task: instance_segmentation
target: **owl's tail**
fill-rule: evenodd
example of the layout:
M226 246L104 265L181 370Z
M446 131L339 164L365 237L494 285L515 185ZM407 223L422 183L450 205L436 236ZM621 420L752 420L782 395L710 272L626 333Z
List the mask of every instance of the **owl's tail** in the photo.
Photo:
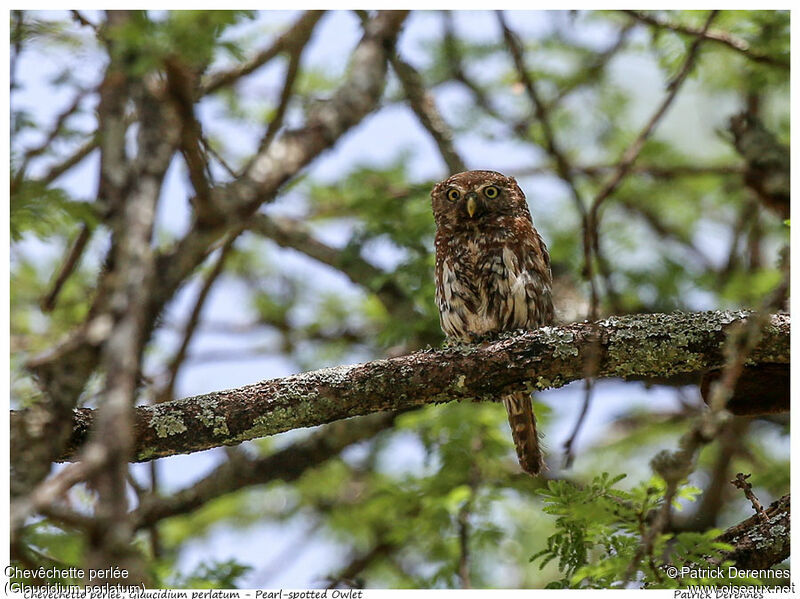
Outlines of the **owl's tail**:
M537 475L545 468L536 427L536 420L532 408L529 394L523 391L503 395L503 402L506 408L513 439L520 465L524 471L533 476Z

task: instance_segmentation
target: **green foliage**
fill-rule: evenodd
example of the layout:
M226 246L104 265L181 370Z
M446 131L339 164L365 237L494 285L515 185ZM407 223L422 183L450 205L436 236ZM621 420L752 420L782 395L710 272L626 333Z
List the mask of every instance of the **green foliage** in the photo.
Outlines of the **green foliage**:
M185 11L169 11L164 19L152 19L142 12L136 12L130 20L109 30L108 35L114 43L114 51L123 58L131 74L139 76L161 67L165 59L172 56L178 56L190 67L201 67L211 62L218 50L223 49L241 57L238 47L229 42L223 42L218 39L226 28L253 14L249 11L224 11L189 10Z
M46 521L41 521L26 527L22 533L22 545L34 556L38 557L48 567L54 567L67 570L71 567L81 567L86 548L85 538L75 530L57 528ZM68 578L58 578L51 581L60 583L64 585L75 584L81 581Z
M539 561L541 569L551 561L556 561L564 578L549 584L549 588L610 588L624 586L625 581L640 579L646 586L674 588L699 584L737 584L732 580L711 578L706 575L671 578L666 574L668 565L679 569L700 570L715 560L724 565L723 554L732 547L715 540L720 531L713 529L702 532L661 533L654 540L650 553L639 557L641 543L656 511L663 507L665 485L658 476L624 491L614 486L626 476L603 473L584 486L564 481L550 481L547 488L539 491L545 502L544 512L556 517L556 533L549 537L545 549L531 557L532 562ZM679 499L694 501L700 490L694 487L684 486L679 488L675 506Z
M78 223L83 222L92 225L98 222L91 203L72 200L67 193L61 189L47 186L38 181L23 180L11 196L10 209L11 240L19 241L26 232L43 239L70 232Z
M210 500L194 511L159 522L155 553L147 530L136 537L156 586L228 588L246 584L249 565L262 567L257 555L185 567L188 549L202 547L222 531L234 536L256 527L307 531L301 543L334 546L329 562L307 564L315 585L355 564L363 566L352 582L371 587L452 588L464 585L462 565L475 588L504 586L576 588L620 587L664 496L664 482L651 476L649 457L676 444L702 405L693 386L674 391L627 382L627 404L599 383L572 470L559 468L560 447L579 410L574 387L537 396L535 406L551 469L546 480L519 473L502 405L486 402L430 406L400 415L391 429L353 446L289 482L273 480ZM283 247L248 230L239 237L211 294L215 308L204 312L180 379L219 388L191 358L220 340L237 352L277 358L296 371L380 358L442 343L432 278L434 229L429 194L443 167L417 172L419 147L434 147L422 128L413 145L398 148L390 127L365 142L358 136L394 110L408 110L401 87L391 76L379 118L368 119L329 151L335 174L310 166L290 179L266 211L289 215L332 251L329 265L314 260L303 246ZM762 207L742 179L743 164L724 130L731 115L754 105L770 131L789 144L789 70L705 40L688 84L645 144L634 165L600 210L598 274L602 315L755 306L776 286L779 249L788 243L789 224ZM105 224L90 201L98 176L83 163L49 184L37 179L74 144L77 127L61 126L44 152L30 153L47 136L65 97L102 81L102 69L86 74L80 67L88 54L104 69L110 49L69 13L11 13L12 54L32 52L27 74L17 69L11 104L11 394L15 408L41 400L40 390L25 365L30 357L50 349L83 324L93 302L108 243ZM639 24L618 10L511 14L507 21L522 37L528 74L534 81L561 152L574 167L573 182L588 207L665 95L695 36ZM546 134L494 25L474 32L463 25L470 15L454 15L455 40L444 39L442 14L431 11L413 15L397 48L419 71L453 136L455 147L471 168L491 167L517 176L552 256L557 306L584 318L587 300L581 215L547 151ZM137 12L125 26L102 31L129 74L157 84L166 59L176 59L204 75L261 52L285 31L286 14L241 11ZM279 102L282 70L288 53L282 52L273 63L197 102L196 113L211 146L234 170L247 164ZM725 469L746 472L763 504L783 494L789 486L788 421L755 419ZM293 88L280 136L306 124L304 114L340 88L346 64L326 53L329 44L345 56L357 42L328 32L312 37ZM668 580L662 567L698 564L723 551L714 529L661 534L631 575L630 587L725 583L699 576ZM789 11L721 11L712 27L743 41L751 53L786 62L789 56ZM20 542L33 563L82 564L86 535L44 519L25 528ZM141 378L142 401L162 380L191 303L180 292L158 321ZM742 496L724 496L714 514L699 514L698 489L683 485L672 510L682 524L702 516L725 528L751 515ZM95 231L90 245L60 292L52 313L40 308L80 224ZM168 253L184 234L168 222L192 190L165 184L154 248ZM693 480L703 487L718 474L725 448L714 442L699 454ZM307 431L295 431L239 447L248 454L268 455L305 437ZM653 11L660 20L698 28L709 11ZM392 159L380 164L352 140L390 147ZM19 90L52 90L52 101L30 104ZM213 257L191 275L189 297L213 265ZM620 476L594 476L611 462L633 482L626 488ZM30 64L45 65L54 55L66 63L40 76ZM95 496L82 488L69 497L90 510ZM101 371L91 380L81 401L94 401ZM607 62L603 58L627 26L633 27ZM163 478L158 494L172 492L174 483ZM273 373L249 371L247 383ZM99 100L93 91L85 99L86 110ZM185 166L177 159L178 180L185 182Z
M441 339L434 299L432 242L434 231L430 210L430 182L410 184L406 165L408 156L402 154L397 161L385 168L357 166L334 184L325 185L312 183L308 190L312 221L349 220L353 225L353 232L341 255L342 266L346 268L349 257L362 257L378 242L398 257L397 265L392 270L371 278L361 277L359 282L368 289L378 291L387 281L391 281L399 287L412 304L419 317L412 322L399 321L390 314L371 311L371 316L380 317L378 341L386 346L413 339Z
M238 588L237 581L252 568L232 560L203 562L192 571L182 576L177 576L168 581L168 586L175 588L208 589L233 589Z

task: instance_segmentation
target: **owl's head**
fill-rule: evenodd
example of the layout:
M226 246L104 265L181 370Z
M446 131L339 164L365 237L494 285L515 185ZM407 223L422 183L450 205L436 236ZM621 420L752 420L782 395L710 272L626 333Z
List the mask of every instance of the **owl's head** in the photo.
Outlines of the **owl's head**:
M497 172L484 170L474 170L455 174L434 186L431 194L433 212L437 227L465 225L473 224L479 227L507 216L512 217L524 215L530 218L524 195L513 177L508 177Z

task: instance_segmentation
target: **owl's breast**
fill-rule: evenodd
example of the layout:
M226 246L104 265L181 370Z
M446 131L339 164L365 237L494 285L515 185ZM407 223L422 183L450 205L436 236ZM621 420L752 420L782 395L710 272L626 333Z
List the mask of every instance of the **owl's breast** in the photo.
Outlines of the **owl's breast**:
M442 329L449 338L469 342L475 337L506 330L537 327L548 321L552 312L549 277L544 277L534 270L527 269L525 257L513 245L496 243L478 238L466 240L462 243L445 248L437 244L436 277L436 295Z

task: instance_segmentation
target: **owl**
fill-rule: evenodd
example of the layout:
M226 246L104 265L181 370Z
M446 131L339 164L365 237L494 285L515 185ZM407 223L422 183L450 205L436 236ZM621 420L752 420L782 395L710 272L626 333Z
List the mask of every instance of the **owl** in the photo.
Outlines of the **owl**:
M532 329L554 322L554 312L551 295L552 279L549 254L541 237L534 227L524 194L514 179L493 171L475 170L456 174L434 186L431 195L436 228L435 247L436 300L442 329L449 340L470 343L488 334L517 329ZM543 469L543 461L529 394L519 390L503 397L520 465L529 474L536 475Z

